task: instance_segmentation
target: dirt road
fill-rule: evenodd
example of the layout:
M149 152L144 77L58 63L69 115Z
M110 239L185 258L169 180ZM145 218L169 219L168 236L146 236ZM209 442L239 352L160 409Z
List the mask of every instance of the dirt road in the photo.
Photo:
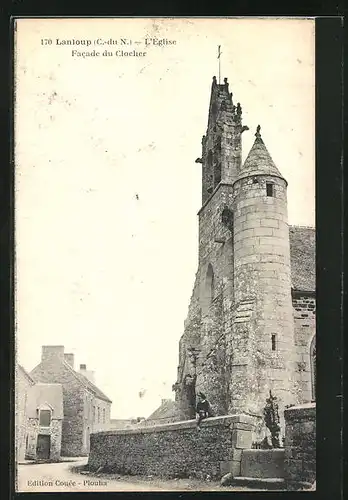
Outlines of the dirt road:
M143 485L112 479L104 479L96 477L82 475L75 473L70 470L72 466L82 465L86 463L87 459L80 459L75 462L67 462L40 464L18 465L18 492L52 492L103 491L152 491L161 490L161 488L157 488L147 484Z

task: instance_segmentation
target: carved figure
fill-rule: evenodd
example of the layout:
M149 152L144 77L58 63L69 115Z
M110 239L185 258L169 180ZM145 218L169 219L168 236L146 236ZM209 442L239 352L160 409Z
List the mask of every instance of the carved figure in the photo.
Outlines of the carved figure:
M269 430L271 434L271 440L273 448L280 448L280 444L279 437L280 432L278 407L277 398L271 394L271 390L270 392L269 398L266 399L266 404L263 412L264 414L264 419L266 426Z

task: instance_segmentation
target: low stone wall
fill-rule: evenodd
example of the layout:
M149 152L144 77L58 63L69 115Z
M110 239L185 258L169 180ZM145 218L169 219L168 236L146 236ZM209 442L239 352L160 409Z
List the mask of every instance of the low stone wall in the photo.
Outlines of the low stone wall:
M251 447L254 424L254 418L247 415L231 415L227 416L210 418L202 422L201 430L196 429L196 422L193 420L143 428L101 432L92 434L90 438L90 452L88 466L90 470L97 470L101 468L106 472L113 472L132 475L150 475L169 478L180 477L190 477L220 479L225 473L231 473L236 476L240 475L241 459L241 450Z
M286 424L285 431L285 447L284 478L289 485L297 485L301 483L313 483L316 479L316 407L315 403L309 403L285 409L284 415Z

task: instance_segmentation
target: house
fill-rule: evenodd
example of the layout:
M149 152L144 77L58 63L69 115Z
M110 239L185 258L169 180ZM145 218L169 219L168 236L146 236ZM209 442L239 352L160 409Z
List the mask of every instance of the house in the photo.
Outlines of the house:
M180 408L177 403L177 402L170 399L161 399L161 405L141 424L144 426L160 425L177 421L181 419L181 415Z
M118 419L111 419L110 421L109 428L110 430L125 429L134 428L141 425L145 419L141 418L137 417L139 418Z
M52 384L38 383L33 385L29 388L27 400L27 424L26 447L26 458L44 460L59 460L61 452L62 431L63 411L63 392L61 384Z
M25 460L26 443L28 419L27 414L27 402L28 392L35 382L22 366L17 363L15 373L15 451L16 463Z
M63 412L62 431L61 454L65 456L84 456L89 453L90 433L108 429L110 421L111 400L94 384L94 373L87 370L86 365L80 365L80 371L74 371L74 354L64 352L64 346L59 345L53 346L42 346L41 362L31 371L30 375L36 383L57 384L62 384L63 400Z

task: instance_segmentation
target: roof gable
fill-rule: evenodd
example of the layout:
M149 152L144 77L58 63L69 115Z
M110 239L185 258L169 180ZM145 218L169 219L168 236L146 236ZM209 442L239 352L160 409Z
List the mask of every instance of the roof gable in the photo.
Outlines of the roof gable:
M29 418L37 418L38 414L37 410L44 407L46 405L52 409L52 418L61 419L63 418L63 390L61 384L50 384L38 383L33 385L28 392L27 407L27 413Z
M79 382L81 386L91 391L94 396L107 402L112 403L112 401L96 386L92 383L84 376L75 371L65 360L59 360L59 366L62 367L66 371ZM32 377L33 377L34 381L40 382L41 376L36 374L37 372L41 373L44 363L42 362L34 368L31 373ZM55 377L55 381L60 378ZM52 375L50 378L52 379Z

